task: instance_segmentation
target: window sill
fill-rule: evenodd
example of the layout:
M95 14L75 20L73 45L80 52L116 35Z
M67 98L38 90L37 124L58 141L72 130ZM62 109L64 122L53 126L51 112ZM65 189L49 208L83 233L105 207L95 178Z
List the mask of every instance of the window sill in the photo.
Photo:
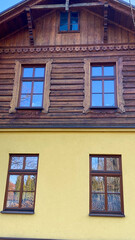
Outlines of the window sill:
M111 107L107 106L109 107L104 107L100 106L102 107L95 106L91 106L90 109L118 109L118 107L117 106Z
M43 110L43 107L16 107L18 108L14 108L17 110Z
M78 30L74 31L61 31L57 32L60 34L63 33L61 34L66 33L80 33L80 31Z
M102 217L125 217L125 215L123 214L110 214L96 213L90 213L89 216L93 216Z
M16 211L12 210L14 211L4 210L0 212L0 213L5 214L26 214L30 215L34 214L34 211Z

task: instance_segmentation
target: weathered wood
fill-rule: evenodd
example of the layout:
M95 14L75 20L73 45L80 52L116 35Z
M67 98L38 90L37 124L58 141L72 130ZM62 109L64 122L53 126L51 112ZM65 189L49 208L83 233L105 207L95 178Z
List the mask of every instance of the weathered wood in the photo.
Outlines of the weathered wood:
M26 10L27 19L28 27L29 35L29 39L30 45L34 45L34 41L33 28L33 23L31 11L29 7L27 7Z
M104 5L104 42L107 43L108 39L108 5L107 1Z

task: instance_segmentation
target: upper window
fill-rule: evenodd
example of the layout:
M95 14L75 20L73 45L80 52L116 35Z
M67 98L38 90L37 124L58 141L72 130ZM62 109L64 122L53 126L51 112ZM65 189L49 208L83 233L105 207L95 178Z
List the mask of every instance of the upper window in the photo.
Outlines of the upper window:
M79 29L79 13L77 12L61 12L60 15L60 32L65 31L63 32L72 31L78 31Z
M33 66L31 67L23 67L22 70L21 85L19 101L19 107L24 107L28 108L41 107L43 106L43 97L44 87L45 71L45 67L40 66Z
M91 65L91 107L103 107L107 108L107 107L111 108L112 107L116 107L116 76L115 65L113 64L102 64L98 65Z
M122 179L121 158L120 156L92 156L94 155L90 156L90 215L112 215L116 216L117 215L122 215L124 214L123 205L123 200Z
M37 175L38 159L38 155L11 155L10 158L8 175L7 182L6 194L5 195L4 210L13 211L26 211L33 212L34 210L35 201L36 183Z

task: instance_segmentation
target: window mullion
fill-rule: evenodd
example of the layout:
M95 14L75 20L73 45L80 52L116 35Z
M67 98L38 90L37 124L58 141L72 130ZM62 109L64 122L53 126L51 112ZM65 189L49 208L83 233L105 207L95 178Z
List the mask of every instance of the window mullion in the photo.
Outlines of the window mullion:
M68 31L70 31L70 28L71 16L70 12L68 12Z
M34 80L33 78L32 83L31 95L30 106L31 108L32 106L33 95L34 85Z
M21 182L20 191L19 204L19 210L21 208L22 198L23 186L24 178L24 174L22 174L21 177Z

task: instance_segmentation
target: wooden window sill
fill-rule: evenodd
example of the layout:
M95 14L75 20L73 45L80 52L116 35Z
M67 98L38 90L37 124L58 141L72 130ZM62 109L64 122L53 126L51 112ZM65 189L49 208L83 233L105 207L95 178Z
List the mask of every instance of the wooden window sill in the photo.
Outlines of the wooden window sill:
M61 31L57 32L60 34L63 33L61 34L66 33L80 33L80 31L78 30L76 31Z
M1 211L2 214L28 214L29 215L34 214L34 211L19 211L15 210L17 211L11 210L13 211L6 210Z
M112 214L98 213L90 213L89 216L93 216L102 217L125 217L125 215L123 214Z
M16 107L18 108L14 108L17 110L43 110L43 107Z

